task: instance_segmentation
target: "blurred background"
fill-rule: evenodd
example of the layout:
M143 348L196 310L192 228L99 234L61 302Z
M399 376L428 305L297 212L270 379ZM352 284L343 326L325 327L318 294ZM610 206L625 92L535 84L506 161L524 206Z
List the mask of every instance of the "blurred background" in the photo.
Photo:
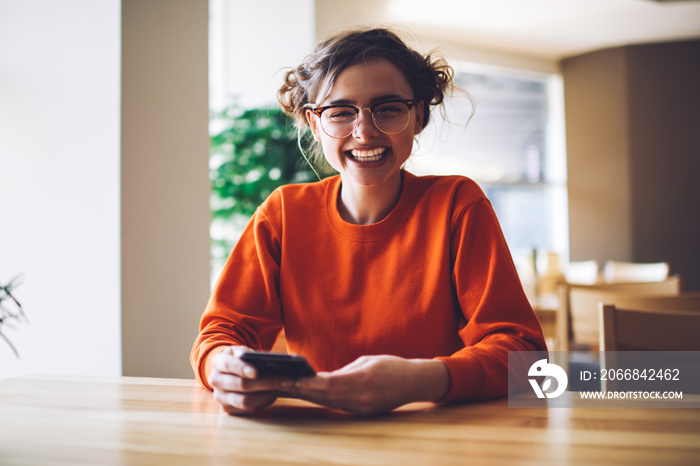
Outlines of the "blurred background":
M700 290L700 222L696 215L700 166L700 93L700 1L604 0L431 0L314 0L101 0L0 0L0 285L22 276L14 292L29 321L1 327L20 353L20 359L0 340L0 377L35 372L172 377L192 377L188 356L213 280L254 204L280 183L310 180L309 168L288 160L296 148L295 134L277 112L274 97L285 68L294 66L326 35L354 25L392 25L410 45L424 52L436 49L455 67L458 83L476 98L476 114L466 126L471 104L459 95L447 103L448 124L436 120L424 134L407 168L415 173L462 174L477 179L493 202L525 284L535 269L564 268L571 260L668 262L690 290Z

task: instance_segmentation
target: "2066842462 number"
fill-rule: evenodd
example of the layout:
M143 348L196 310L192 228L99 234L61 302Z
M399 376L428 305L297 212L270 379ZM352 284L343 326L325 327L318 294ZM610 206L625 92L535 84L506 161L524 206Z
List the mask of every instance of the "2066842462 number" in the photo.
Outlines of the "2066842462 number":
M601 380L628 380L671 381L679 381L680 369L601 369Z

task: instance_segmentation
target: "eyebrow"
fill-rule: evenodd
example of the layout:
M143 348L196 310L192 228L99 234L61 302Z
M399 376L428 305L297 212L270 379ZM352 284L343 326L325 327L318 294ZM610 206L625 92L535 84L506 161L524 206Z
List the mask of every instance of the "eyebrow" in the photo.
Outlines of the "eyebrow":
M397 94L386 94L384 95L377 96L369 100L369 106L377 103L389 100L406 100L410 98ZM356 101L351 99L336 99L323 106L336 105L356 105Z

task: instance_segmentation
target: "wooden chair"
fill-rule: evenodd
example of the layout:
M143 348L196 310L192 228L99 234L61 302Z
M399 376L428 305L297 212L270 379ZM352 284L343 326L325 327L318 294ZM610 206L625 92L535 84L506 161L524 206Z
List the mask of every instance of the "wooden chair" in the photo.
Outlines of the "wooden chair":
M601 331L600 340L600 351L700 351L700 312L687 311L623 309L613 304L605 304L601 303L599 307L599 319Z
M606 304L614 304L616 307L626 309L634 309L644 311L673 311L700 312L700 292L682 292L676 295L655 295L620 293L607 293L602 295L599 302Z
M557 350L563 351L576 350L597 350L599 343L598 303L614 296L647 296L651 295L660 296L678 295L682 287L682 281L680 276L674 275L662 281L656 282L638 282L607 284L587 285L563 283L559 284L559 306L557 318Z
M689 312L668 310L645 310L620 308L615 305L601 303L599 307L600 337L600 369L629 369L640 365L647 369L660 369L677 370L684 374L697 374L700 369L697 356L693 356L700 350L700 312L694 311ZM606 391L635 391L643 387L648 390L645 381L632 378L608 377L601 381L601 390ZM693 386L687 378L677 382L666 382L668 387L690 393L697 393L697 386ZM654 351L649 357L645 356L640 361L639 351Z

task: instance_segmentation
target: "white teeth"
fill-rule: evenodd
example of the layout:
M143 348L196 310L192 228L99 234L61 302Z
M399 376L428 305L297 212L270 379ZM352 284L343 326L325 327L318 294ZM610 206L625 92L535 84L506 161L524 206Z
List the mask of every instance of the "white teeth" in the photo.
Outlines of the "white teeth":
M375 161L380 159L382 154L385 152L386 148L376 148L378 149L366 150L352 150L351 152L353 156L357 159L361 159L363 161Z

